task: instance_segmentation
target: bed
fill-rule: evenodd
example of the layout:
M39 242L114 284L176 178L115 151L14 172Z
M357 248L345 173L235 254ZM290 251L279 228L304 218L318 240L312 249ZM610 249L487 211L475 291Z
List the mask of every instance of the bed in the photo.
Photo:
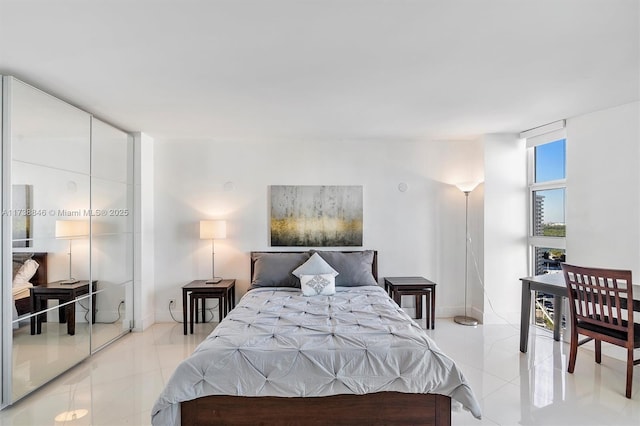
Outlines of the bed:
M14 252L12 256L13 264L12 287L12 293L15 307L14 314L14 320L18 317L31 313L30 288L36 286L47 283L47 253L37 252Z
M388 295L377 283L377 252L367 250L354 252L251 252L252 287L218 326L175 371L152 408L152 425L243 424L412 424L450 425L452 398L478 418L482 416L475 395L458 367ZM319 256L336 272L332 295L330 284L318 291L310 277L329 276L322 271L307 274L298 272Z

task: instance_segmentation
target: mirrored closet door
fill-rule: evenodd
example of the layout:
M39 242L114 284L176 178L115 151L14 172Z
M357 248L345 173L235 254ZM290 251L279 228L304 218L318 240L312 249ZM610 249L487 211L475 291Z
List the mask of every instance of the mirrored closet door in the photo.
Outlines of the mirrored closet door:
M132 203L133 163L132 141L129 135L93 117L85 112L12 77L3 77L3 101L2 166L3 170L2 265L3 350L2 355L2 406L13 403L78 363L97 350L130 330L133 313L132 286L133 274Z
M92 278L97 281L96 304L96 320L92 327L91 345L93 353L123 333L130 330L133 318L133 214L132 210L133 190L133 140L131 136L93 117L92 121L91 154L91 207L92 211L91 232L91 244Z

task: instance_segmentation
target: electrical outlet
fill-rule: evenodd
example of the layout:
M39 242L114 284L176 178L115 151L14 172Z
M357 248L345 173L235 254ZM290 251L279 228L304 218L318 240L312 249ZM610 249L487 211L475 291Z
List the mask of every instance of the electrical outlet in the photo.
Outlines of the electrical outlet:
M171 305L175 305L175 299L170 299L169 302L170 307Z

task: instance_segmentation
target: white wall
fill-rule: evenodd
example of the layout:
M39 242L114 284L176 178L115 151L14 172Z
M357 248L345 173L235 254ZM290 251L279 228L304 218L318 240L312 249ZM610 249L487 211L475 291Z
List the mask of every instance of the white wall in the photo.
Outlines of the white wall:
M568 263L598 267L626 269L631 269L636 283L640 272L640 102L634 102L567 120L567 208L566 212L567 232L566 242ZM603 354L626 361L626 351L613 345L603 345ZM593 351L593 344L586 344L585 348ZM640 320L640 315L636 314L636 320Z
M640 134L639 126L640 103L636 102L569 119L567 123L567 209L566 213L567 231L567 262L580 265L630 269L636 278L640 276Z
M154 215L154 140L144 133L135 133L134 138L134 264L134 329L141 332L155 322L155 273Z
M175 317L181 317L181 286L192 280L210 276L210 242L198 239L198 220L208 218L228 219L228 239L216 242L216 274L238 279L238 297L249 287L249 251L268 250L268 186L276 184L355 184L364 186L364 248L378 249L380 256L379 275L422 275L438 283L437 316L446 318L464 312L464 196L452 185L460 181L485 181L470 196L469 303L472 315L486 323L520 323L520 278L527 275L527 220L526 147L515 135L487 135L476 141L395 142L383 141L351 142L295 142L227 143L223 141L162 141L155 144L155 316L157 321L169 321L168 300L176 299ZM567 120L567 254L570 262L632 269L636 277L640 272L640 186L638 164L640 158L639 107L637 102ZM400 182L408 183L409 191L402 193L396 188ZM411 299L405 299L402 306L412 307Z
M440 277L437 290L437 315L443 317L451 317L464 314L465 252L465 196L455 185L456 183L471 182L482 182L484 178L484 169L483 160L484 156L482 139L471 141L441 141L430 143L429 155L436 159L438 166L433 172L434 179L444 183L433 202L437 204L439 217L437 232L438 237L437 262ZM481 304L474 308L473 295L479 288L479 279L474 266L474 254L478 262L480 274L482 274L482 245L477 243L482 241L483 235L482 223L483 207L482 183L469 196L469 232L471 239L468 268L467 314L481 311ZM440 303L443 299L446 303Z
M223 141L156 141L154 148L155 273L156 321L172 321L168 311L169 299L177 300L173 315L181 319L181 287L193 279L202 279L211 275L210 242L198 239L198 220L227 218L227 239L216 241L216 275L237 278L237 296L243 295L249 286L249 251L268 250L268 185L362 185L364 194L364 248L379 250L379 276L420 275L438 282L438 315L455 315L463 311L464 259L464 197L451 183L482 178L482 144L477 141L451 142L328 141L304 142L266 141L258 143L230 143ZM397 185L402 182L408 185L407 192L400 192Z
M520 324L520 311L521 287L519 278L527 276L527 206L526 149L524 140L519 140L516 135L502 134L493 134L484 136L485 158L484 212L484 288L483 317L485 323L503 323ZM474 296L474 307L481 304Z

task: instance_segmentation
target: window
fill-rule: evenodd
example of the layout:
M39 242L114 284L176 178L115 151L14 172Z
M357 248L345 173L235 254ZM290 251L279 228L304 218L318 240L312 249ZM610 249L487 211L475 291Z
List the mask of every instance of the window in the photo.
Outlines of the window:
M534 147L535 153L535 171L534 180L536 183L547 182L566 178L566 139L559 140Z
M561 264L566 259L565 242L566 232L565 209L566 165L566 141L563 120L549 125L523 132L521 136L527 139L528 154L529 210L529 238L528 236L530 275L536 275L561 272ZM553 300L552 296L539 292L535 297L535 324L552 330L555 322Z
M529 148L529 159L530 170L529 174L530 216L529 244L532 257L530 272L534 274L549 272L540 268L539 255L542 249L546 255L555 258L564 254L566 232L565 209L566 167L565 168L566 139L560 139Z

